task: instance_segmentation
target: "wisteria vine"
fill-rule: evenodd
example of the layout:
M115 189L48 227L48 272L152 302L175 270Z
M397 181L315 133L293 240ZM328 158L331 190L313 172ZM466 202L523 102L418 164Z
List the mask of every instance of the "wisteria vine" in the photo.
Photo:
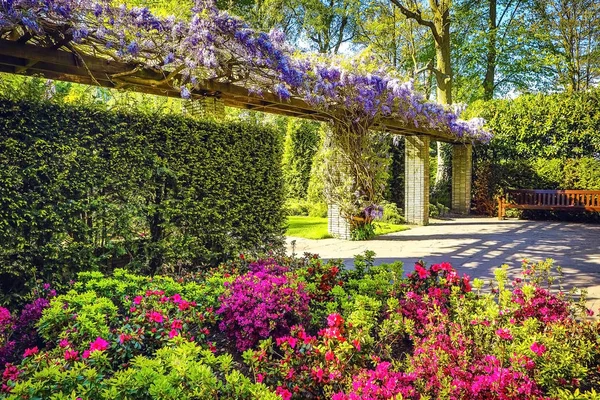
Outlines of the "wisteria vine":
M211 79L239 84L259 96L266 92L273 93L285 101L296 96L317 109L324 110L335 119L350 127L357 124L368 127L374 125L382 118L392 119L406 126L443 132L460 139L487 142L492 135L483 128L483 119L460 120L456 112L436 103L429 102L412 88L412 82L403 82L388 69L369 70L364 60L347 61L297 53L287 44L281 31L275 30L268 33L254 31L242 20L218 9L212 0L197 0L189 20L156 16L148 8L113 6L111 0L0 0L0 37L6 38L10 35L27 36L38 42L65 43L78 52L103 56L163 72L166 80L179 89L183 98L189 98L193 89L199 86L202 80Z

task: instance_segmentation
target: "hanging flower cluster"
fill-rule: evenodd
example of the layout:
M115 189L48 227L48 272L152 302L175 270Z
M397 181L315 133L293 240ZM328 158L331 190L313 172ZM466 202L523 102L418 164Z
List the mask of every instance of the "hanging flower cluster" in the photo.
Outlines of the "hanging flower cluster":
M240 19L217 9L213 1L198 0L189 20L156 16L146 8L120 6L116 7L108 0L6 0L0 3L0 37L5 38L10 32L31 36L34 40L55 43L65 43L77 52L97 55L135 64L162 72L166 80L180 89L182 98L189 98L193 90L200 87L203 80L211 79L243 86L258 97L269 92L284 100L295 98L302 99L311 106L325 112L346 125L372 126L387 119L406 127L442 132L464 140L490 141L491 134L483 128L483 119L462 121L454 111L436 103L429 102L413 89L412 82L403 82L390 69L382 68L375 70L369 67L369 60L356 59L349 62L341 59L323 58L313 55L298 55L286 42L283 33L275 29L268 34L253 30Z

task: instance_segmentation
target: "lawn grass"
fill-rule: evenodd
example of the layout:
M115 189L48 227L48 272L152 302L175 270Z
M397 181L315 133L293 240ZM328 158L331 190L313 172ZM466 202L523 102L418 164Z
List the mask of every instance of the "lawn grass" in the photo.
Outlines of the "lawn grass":
M299 216L290 216L288 219L288 228L286 234L287 236L298 237L309 239L323 239L333 237L328 233L327 224L327 218ZM396 232L398 232L409 229L409 227L405 225L398 225L394 224L377 222L375 225L376 227L376 232L378 235Z
M286 234L288 236L299 237L309 239L323 239L333 237L328 233L327 218L300 216L290 216L288 219L288 228Z

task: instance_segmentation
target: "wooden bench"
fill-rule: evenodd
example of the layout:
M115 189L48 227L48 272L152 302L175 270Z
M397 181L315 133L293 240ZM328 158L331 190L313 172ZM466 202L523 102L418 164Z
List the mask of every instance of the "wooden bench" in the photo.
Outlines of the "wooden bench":
M502 219L506 216L505 211L510 208L518 209L564 211L583 211L600 212L600 190L508 190L505 195L498 198L498 218Z

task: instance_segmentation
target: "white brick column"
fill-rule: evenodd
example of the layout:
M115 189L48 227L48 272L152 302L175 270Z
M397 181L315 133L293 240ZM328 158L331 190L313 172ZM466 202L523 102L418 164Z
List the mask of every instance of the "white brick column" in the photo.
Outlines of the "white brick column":
M183 114L194 117L201 118L205 118L210 117L220 119L225 116L225 107L224 102L221 98L207 96L185 101L183 103L182 110Z
M350 226L346 219L341 215L340 210L338 205L333 204L329 204L328 209L328 233L335 237L346 240L350 240Z
M427 225L429 221L429 150L430 140L429 136L406 136L405 145L405 218L408 223L422 225Z
M453 144L452 167L452 212L462 214L469 214L470 210L471 194L472 168L472 144Z

